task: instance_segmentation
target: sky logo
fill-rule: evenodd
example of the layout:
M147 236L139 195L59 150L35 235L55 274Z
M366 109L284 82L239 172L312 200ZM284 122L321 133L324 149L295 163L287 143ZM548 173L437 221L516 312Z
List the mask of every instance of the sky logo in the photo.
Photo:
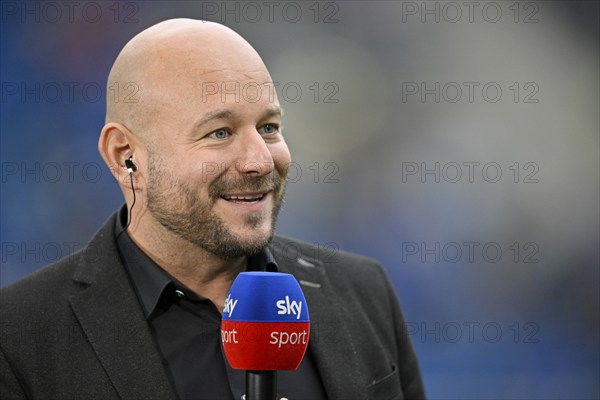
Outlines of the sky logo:
M225 301L225 305L223 311L223 313L227 313L230 318L239 299L235 299L235 300L231 298L231 294L229 294Z
M294 300L290 302L289 296L285 296L285 299L278 300L276 303L277 308L279 309L278 314L281 315L285 314L290 315L295 315L296 319L300 319L302 305L302 301L294 301Z

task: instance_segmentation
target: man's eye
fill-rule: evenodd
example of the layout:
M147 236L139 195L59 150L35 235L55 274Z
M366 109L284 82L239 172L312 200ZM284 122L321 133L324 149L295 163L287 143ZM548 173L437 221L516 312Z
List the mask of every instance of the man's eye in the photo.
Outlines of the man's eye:
M261 131L261 133L267 135L274 134L279 132L279 125L275 124L266 124L260 128L259 131Z
M221 128L223 129L219 129L213 132L209 135L211 138L218 139L225 139L229 136L229 132L227 129Z

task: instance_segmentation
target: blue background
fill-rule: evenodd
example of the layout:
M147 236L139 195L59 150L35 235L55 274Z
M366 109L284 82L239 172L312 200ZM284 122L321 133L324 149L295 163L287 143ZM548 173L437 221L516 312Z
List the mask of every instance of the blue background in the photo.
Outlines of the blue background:
M325 253L345 249L374 257L384 265L398 293L421 365L428 395L431 399L591 399L599 397L599 104L598 1L479 2L471 10L461 2L350 1L346 2L277 2L270 14L267 2L150 1L146 2L82 1L71 10L61 2L1 2L1 230L2 258L0 282L4 286L83 246L101 224L123 202L120 191L95 148L103 124L106 76L119 50L136 33L157 22L172 17L203 18L227 24L247 38L262 55L274 78L286 113L284 132L296 162L277 232L316 243Z

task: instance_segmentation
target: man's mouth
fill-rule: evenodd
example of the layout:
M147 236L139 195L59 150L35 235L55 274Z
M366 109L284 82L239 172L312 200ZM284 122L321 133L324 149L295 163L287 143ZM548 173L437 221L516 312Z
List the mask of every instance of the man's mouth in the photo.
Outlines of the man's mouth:
M265 193L249 194L223 195L220 197L223 199L230 202L242 204L255 204L262 200L269 192L263 192Z

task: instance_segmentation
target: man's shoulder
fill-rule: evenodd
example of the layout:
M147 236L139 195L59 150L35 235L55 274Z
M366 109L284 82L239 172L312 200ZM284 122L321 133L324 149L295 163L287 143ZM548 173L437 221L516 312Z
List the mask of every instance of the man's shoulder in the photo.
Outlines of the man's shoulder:
M53 319L60 318L68 308L68 296L73 293L73 273L76 265L72 256L49 265L0 290L0 319L6 324L17 324L38 325L51 324Z
M57 306L62 307L68 302L68 298L79 290L85 282L81 279L81 276L89 275L100 269L106 262L102 260L110 250L105 247L106 237L110 232L107 228L110 224L111 218L94 236L86 246L62 259L48 265L5 287L0 288L0 315L6 317L15 314L47 313L49 309Z
M335 242L320 243L316 242L312 243L283 236L275 235L270 246L276 259L292 269L305 268L320 271L339 283L344 283L355 285L381 284L387 280L387 275L379 262L372 258L344 250Z

